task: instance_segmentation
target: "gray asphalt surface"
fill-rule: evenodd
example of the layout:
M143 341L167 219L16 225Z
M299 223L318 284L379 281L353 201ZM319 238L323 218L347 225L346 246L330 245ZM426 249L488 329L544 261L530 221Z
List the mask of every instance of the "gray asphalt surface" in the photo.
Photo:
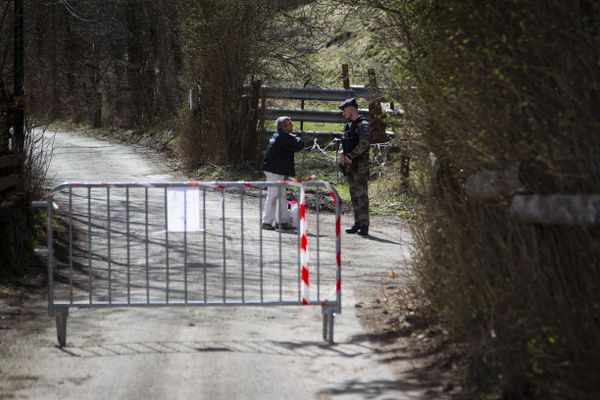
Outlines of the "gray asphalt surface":
M46 316L46 299L41 298L29 304L6 304L0 312L0 399L165 399L411 399L420 397L419 383L393 373L356 317L355 303L368 300L390 270L402 274L409 258L410 235L400 221L373 217L372 238L366 239L353 235L342 235L343 279L343 310L335 322L335 344L329 347L321 338L321 315L319 307L181 307L142 309L77 309L70 311L67 348L57 348L55 322ZM62 132L55 136L55 151L50 174L54 183L65 181L146 181L185 180L180 176L172 176L159 160L140 149ZM244 201L245 213L258 215L258 199ZM323 215L323 224L332 223L333 215ZM287 235L283 241L294 244L294 237ZM238 204L233 193L231 204ZM324 254L332 250L324 245ZM267 246L266 253L276 248Z

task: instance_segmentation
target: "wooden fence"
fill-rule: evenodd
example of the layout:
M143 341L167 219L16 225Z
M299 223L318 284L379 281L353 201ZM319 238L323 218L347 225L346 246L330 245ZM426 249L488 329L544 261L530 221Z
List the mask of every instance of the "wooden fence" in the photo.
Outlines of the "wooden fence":
M344 78L344 88L301 87L263 86L261 81L254 81L250 86L243 88L244 96L249 96L250 109L255 111L254 116L250 121L250 132L264 132L264 121L273 120L280 116L289 116L292 120L300 122L337 123L341 125L344 121L338 106L342 101L352 97L357 98L359 103L365 99L369 107L359 109L359 113L368 117L372 125L372 141L382 143L399 134L393 131L385 131L385 117L392 115L400 117L404 116L404 111L395 109L394 102L390 101L390 109L383 110L381 102L386 100L383 93L385 88L381 88L377 84L374 70L369 70L369 86L350 86L348 78ZM296 100L300 101L300 108L267 108L267 99L277 99ZM200 102L202 91L201 86L190 89L188 98L190 111L194 110ZM331 110L315 109L305 109L304 102L308 100L313 100L323 102L336 102ZM327 131L301 130L303 134L314 136L342 136L342 130ZM347 66L343 70L343 77L346 70Z
M359 113L369 119L371 128L371 143L385 143L397 136L402 136L398 132L386 130L386 120L390 115L401 118L405 115L403 110L395 108L394 101L388 101L390 107L384 110L381 103L387 100L384 94L385 88L379 87L376 78L375 70L368 69L368 86L351 86L348 71L348 66L344 64L342 68L343 88L308 87L308 80L305 85L301 87L263 86L261 81L254 81L249 87L244 87L242 91L244 99L240 103L243 109L241 113L251 115L248 119L248 133L244 147L250 148L256 165L260 165L265 144L267 130L265 126L266 121L272 121L281 116L288 116L295 122L300 122L300 127L294 130L304 135L317 138L326 137L333 138L342 136L342 125L345 121L338 107L341 102L349 98L356 98L359 104L367 104L369 108L360 108ZM339 123L339 129L326 131L310 130L304 130L303 122L330 123ZM199 85L190 89L188 98L190 111L194 111L201 102L202 89ZM285 108L267 107L267 99L295 100L300 102L300 107L294 108ZM401 173L403 184L407 182L409 167L409 158L408 153L403 151L401 155ZM305 101L313 100L325 103L332 102L331 109L305 109Z
M341 111L338 107L341 102L349 98L356 98L359 104L366 102L369 108L359 108L359 113L370 120L372 143L386 143L400 134L396 132L386 130L386 118L389 116L404 117L404 111L395 108L393 101L389 101L389 109L384 110L382 104L386 99L384 93L385 88L379 87L376 80L375 71L371 68L368 72L369 84L365 86L351 86L348 74L348 67L344 64L342 68L343 88L300 87L262 86L260 81L255 81L250 87L246 89L250 96L250 102L252 109L257 110L255 117L251 120L249 130L252 136L257 138L256 143L261 143L258 137L266 132L265 121L274 120L280 116L288 116L294 121L300 122L300 127L296 131L308 136L317 137L340 137L343 133L341 129L344 120ZM328 131L304 130L303 122L332 123L339 123L340 129ZM267 108L267 99L280 99L300 101L300 108ZM402 183L405 187L408 181L409 165L409 155L405 152L401 153L401 175ZM331 110L315 109L305 109L305 100L310 100L322 102L334 102ZM256 154L260 154L259 147ZM265 145L259 144L261 148Z
M567 194L563 193L547 194L532 194L522 190L525 186L519 176L520 164L514 164L502 170L481 170L468 176L465 183L465 193L470 199L485 203L505 203L510 214L521 222L543 225L573 225L577 226L600 225L600 194ZM442 190L440 186L442 163L431 153L430 163L433 191Z
M403 111L394 108L394 102L390 102L390 109L384 111L381 104L385 99L383 94L384 88L378 87L375 77L375 70L369 70L369 86L350 86L348 78L344 78L344 88L297 87L262 86L260 81L253 82L252 86L248 88L251 98L251 103L256 105L257 113L255 121L259 125L250 127L251 131L255 129L259 132L264 132L264 121L273 120L280 116L288 116L293 120L301 123L300 131L306 135L318 137L323 136L342 136L342 130L326 131L304 130L301 125L305 122L337 123L341 125L344 121L338 106L344 100L350 98L357 98L358 102L365 99L369 107L359 109L359 113L369 118L372 126L372 141L378 143L386 142L398 133L391 131L386 131L385 117L392 115L399 117L403 116ZM299 108L267 108L266 99L275 99L298 100L302 103ZM335 102L331 110L313 109L306 109L303 104L307 100L313 100L323 102ZM344 75L345 67L341 73Z

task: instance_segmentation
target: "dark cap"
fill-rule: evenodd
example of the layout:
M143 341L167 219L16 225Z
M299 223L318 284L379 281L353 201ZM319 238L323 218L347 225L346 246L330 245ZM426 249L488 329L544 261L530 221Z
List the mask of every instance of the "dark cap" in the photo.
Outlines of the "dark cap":
M343 109L348 106L352 106L358 109L358 106L355 98L349 98L342 102L339 107L341 110L345 110Z

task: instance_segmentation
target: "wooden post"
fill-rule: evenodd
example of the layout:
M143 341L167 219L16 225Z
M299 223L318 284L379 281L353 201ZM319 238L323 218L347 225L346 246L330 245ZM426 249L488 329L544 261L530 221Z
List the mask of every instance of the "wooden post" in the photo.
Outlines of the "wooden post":
M304 167L305 155L304 148L301 152L301 162L299 170L298 178L303 179L304 179ZM304 139L304 121L300 121L300 131L302 135L302 139ZM305 109L305 99L303 99L302 98L300 107L302 111L303 110ZM303 86L304 88L307 87L311 79L310 76L305 82Z
M13 119L11 111L11 100L5 90L4 84L2 79L0 77L0 157L4 154L8 154L9 150L9 143L10 129L13 123Z
M257 131L257 124L260 111L258 107L260 95L261 81L257 80L252 82L251 87L251 92L249 102L251 113L251 117L249 123L248 131L250 142L254 143L253 150L253 154L248 156L248 160L254 159L256 163L260 156L260 149L259 134Z
M301 99L301 103L300 106L301 110L304 110L305 108L305 99ZM312 78L308 78L305 82L303 86L303 88L306 88L308 85L311 79ZM300 121L300 131L303 132L304 125L303 124L304 121Z
M371 126L371 143L384 143L388 141L387 135L385 133L385 125L382 107L380 101L381 97L379 89L377 85L375 70L373 69L368 69L369 87L369 114Z
M260 122L260 132L263 133L265 132L265 122L266 102L266 96L264 92L261 97L261 104L260 111L261 115Z
M377 83L375 70L371 68L369 69L368 70L368 74L369 86L372 88L377 87Z
M15 103L14 114L13 151L23 154L24 148L24 115L25 111L24 90L24 39L23 4L23 0L15 0L14 5L14 49L13 81L14 87L13 94Z
M256 164L257 168L260 168L262 163L262 156L265 149L265 124L266 102L266 92L262 91L261 99L260 114L259 130L259 134L257 138L257 145Z
M94 97L93 103L94 107L93 122L93 127L96 128L100 128L102 125L102 102L103 104L102 96L102 92L98 91Z
M342 64L342 75L343 85L344 89L349 89L350 87L350 82L349 75L348 64Z
M404 149L402 149L400 158L400 162L401 186L406 189L408 187L408 183L410 164L410 157L406 152Z

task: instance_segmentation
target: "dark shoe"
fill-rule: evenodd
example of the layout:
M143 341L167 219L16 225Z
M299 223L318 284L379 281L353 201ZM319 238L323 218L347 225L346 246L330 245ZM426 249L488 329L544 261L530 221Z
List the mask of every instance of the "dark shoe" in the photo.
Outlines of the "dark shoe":
M352 234L356 233L360 230L360 226L356 224L353 225L353 226L345 230L347 232L345 233Z
M369 234L369 227L367 226L365 227L361 227L358 232L358 235L363 236L368 236Z
M263 223L262 225L262 229L267 230L275 230L274 226L271 224L267 223Z
M288 223L281 223L283 224L279 224L278 227L281 230L291 230L293 229L291 225Z

